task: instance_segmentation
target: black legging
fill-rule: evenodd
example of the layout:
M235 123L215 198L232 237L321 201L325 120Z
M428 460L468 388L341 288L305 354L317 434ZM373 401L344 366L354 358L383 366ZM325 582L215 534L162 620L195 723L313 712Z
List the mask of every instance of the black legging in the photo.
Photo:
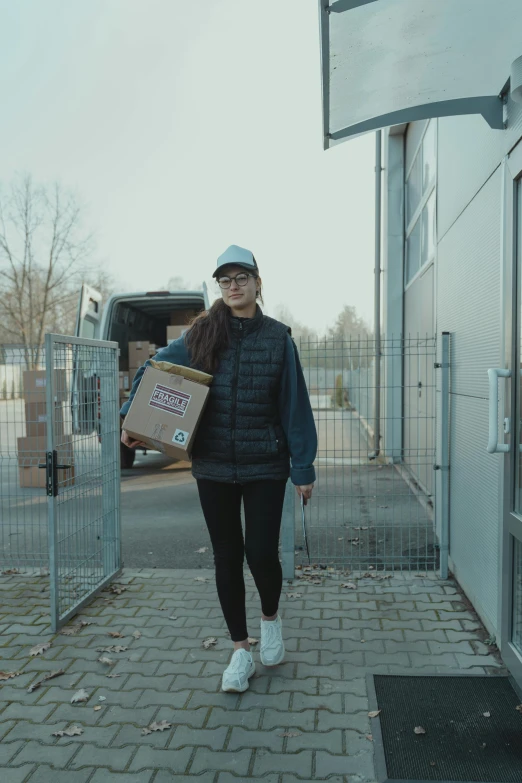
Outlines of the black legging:
M286 480L261 480L247 483L243 485L198 479L197 483L201 505L212 543L216 573L217 592L225 619L233 641L242 641L248 637L246 617L243 565L245 555L260 596L262 612L268 617L277 614L282 585L282 571L278 553L278 546ZM245 519L245 541L243 537L240 511L243 496Z

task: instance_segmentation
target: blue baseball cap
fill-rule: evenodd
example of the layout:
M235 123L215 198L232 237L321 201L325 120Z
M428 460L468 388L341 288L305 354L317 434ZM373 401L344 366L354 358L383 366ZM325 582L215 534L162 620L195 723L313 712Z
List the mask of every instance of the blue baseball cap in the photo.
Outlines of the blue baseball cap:
M217 258L217 267L212 276L216 278L224 266L233 265L242 267L253 273L259 274L258 265L251 251L236 245L231 245Z

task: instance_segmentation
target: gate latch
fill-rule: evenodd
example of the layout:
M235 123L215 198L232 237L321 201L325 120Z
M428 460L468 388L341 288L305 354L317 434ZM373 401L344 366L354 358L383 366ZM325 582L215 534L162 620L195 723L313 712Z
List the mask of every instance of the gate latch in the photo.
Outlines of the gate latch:
M57 450L46 452L46 463L38 466L41 469L46 469L46 493L48 497L56 497L58 494L58 470L63 470L71 468L71 465L65 465L57 464Z

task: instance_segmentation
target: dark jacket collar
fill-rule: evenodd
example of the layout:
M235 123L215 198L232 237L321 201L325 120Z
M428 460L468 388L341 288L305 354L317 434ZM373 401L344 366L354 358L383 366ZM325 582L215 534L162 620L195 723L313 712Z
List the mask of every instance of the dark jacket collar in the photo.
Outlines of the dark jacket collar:
M264 318L263 313L259 305L256 303L256 312L253 318L245 318L229 315L231 329L234 334L240 331L240 323L241 325L243 333L249 333L255 331L260 328Z

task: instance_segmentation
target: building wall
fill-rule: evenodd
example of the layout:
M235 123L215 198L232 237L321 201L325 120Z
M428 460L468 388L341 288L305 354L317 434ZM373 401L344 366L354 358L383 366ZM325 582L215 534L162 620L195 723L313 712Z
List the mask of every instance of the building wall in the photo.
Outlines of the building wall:
M501 282L503 261L502 160L522 136L522 110L509 100L507 131L491 130L481 116L439 118L438 122L437 145L437 257L435 283L436 333L451 332L450 525L450 554L452 570L487 627L493 633L500 635L500 548L502 521L501 502L501 457L487 453L488 427L488 368L503 365L504 353L501 304Z
M490 632L500 635L500 547L502 527L502 465L500 456L487 454L488 426L488 367L503 366L504 351L501 288L503 259L502 160L522 137L522 107L508 101L508 125L505 131L491 130L481 116L441 118L437 121L436 249L432 275L422 274L405 289L402 303L404 336L418 328L426 329L432 317L436 334L447 331L451 334L450 519L450 567ZM425 123L414 123L407 131L412 144L404 143L403 166L406 171L414 153L414 140L421 137ZM414 374L404 361L404 403L405 423L410 412L415 416L417 412L407 393ZM393 298L389 296L386 275L384 297L390 307L389 322L400 308L395 305L398 270L389 268L395 273ZM405 448L417 441L414 426L406 424L403 435ZM397 216L386 227L386 238L396 247ZM396 139L388 135L389 153L399 158Z
M492 630L498 630L499 548L500 520L499 509L499 483L500 457L487 453L488 427L488 368L498 366L501 360L500 327L501 169L498 165L492 174L485 171L486 181L454 221L438 243L437 262L437 332L449 331L451 335L451 352L450 509L450 554L456 576L485 623ZM447 170L447 176L456 179L466 175L468 159L463 160L462 170L451 171L440 158L439 174ZM450 184L443 173L439 178L439 198L450 189Z

